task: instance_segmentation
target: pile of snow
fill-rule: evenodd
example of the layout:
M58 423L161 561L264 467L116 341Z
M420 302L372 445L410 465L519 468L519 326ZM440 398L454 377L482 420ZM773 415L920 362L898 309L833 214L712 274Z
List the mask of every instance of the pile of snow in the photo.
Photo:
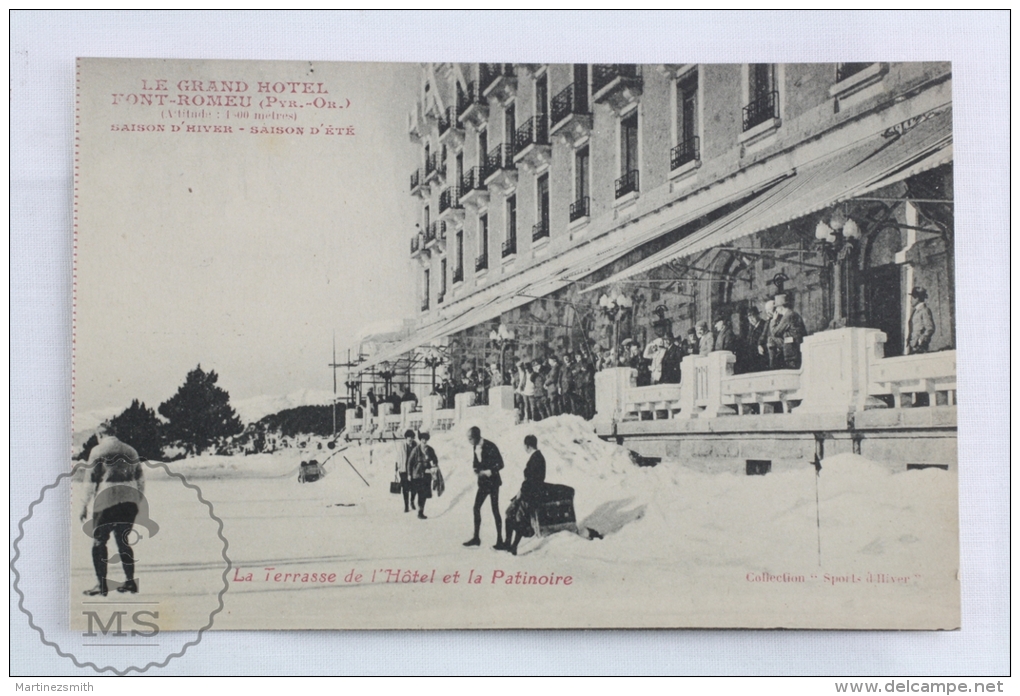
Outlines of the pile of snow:
M437 453L446 484L446 494L428 501L429 527L422 529L420 553L449 553L469 533L476 482L466 428L473 424L499 446L505 462L499 506L504 510L520 487L527 456L523 444L524 435L535 434L547 462L547 482L573 486L579 533L524 540L520 555L549 560L586 558L597 564L633 563L693 572L705 567L808 571L819 568L819 554L827 567L868 570L878 562L884 572L908 572L956 549L955 473L936 469L893 473L885 466L856 455L839 455L824 460L819 475L807 460L801 468L754 476L728 471L711 472L666 459L654 467L637 467L627 449L597 438L588 423L576 416L561 416L537 423L512 424L494 417L460 425L453 431L432 433L431 443ZM339 500L354 505L382 525L403 523L399 497L388 494L401 446L400 441L342 445L331 451L321 441L311 440L305 449L284 450L273 454L223 457L208 455L171 463L171 469L198 479L279 479L280 496L294 490L315 507L328 508ZM299 462L313 458L325 463L326 478L295 490ZM488 503L483 510L483 542L491 544L494 534Z

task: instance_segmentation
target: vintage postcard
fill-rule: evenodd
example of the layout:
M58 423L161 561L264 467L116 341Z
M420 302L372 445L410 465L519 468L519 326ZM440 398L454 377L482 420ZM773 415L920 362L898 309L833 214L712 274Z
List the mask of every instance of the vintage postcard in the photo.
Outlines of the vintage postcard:
M959 625L952 69L949 63L673 64L338 63L82 59L77 64L75 199L74 429L70 617L96 647L173 632L234 629L645 628L957 629Z

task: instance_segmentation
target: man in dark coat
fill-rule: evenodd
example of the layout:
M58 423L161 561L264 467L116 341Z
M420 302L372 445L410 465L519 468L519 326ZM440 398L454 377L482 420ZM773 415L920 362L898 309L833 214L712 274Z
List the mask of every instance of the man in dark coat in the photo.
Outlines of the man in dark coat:
M910 293L911 301L911 311L908 324L908 339L907 354L916 354L928 352L930 343L935 331L935 325L931 309L926 305L927 295L926 290L920 287L914 287Z
M511 502L507 510L506 523L506 542L504 549L516 555L518 546L522 538L533 536L534 532L531 517L536 505L542 501L546 471L546 462L543 455L537 448L537 438L529 433L524 439L524 445L529 457L523 473L524 479L519 493Z
M724 319L720 318L715 322L715 328L714 351L729 351L735 353L737 352L737 340L730 326Z
M799 369L801 365L801 344L807 333L805 324L801 316L791 308L784 304L777 307L777 314L779 318L775 325L773 335L782 345L784 369Z
M478 486L473 508L474 533L472 538L463 544L466 546L480 546L481 508L486 498L490 497L497 533L497 543L494 548L501 550L505 549L501 516L499 508L499 489L502 483L499 471L505 466L498 448L493 442L482 439L479 427L474 426L469 429L468 438L473 450L473 469L477 477Z
M681 380L681 363L684 353L680 342L671 335L671 333L667 333L665 336L666 347L662 358L661 369L660 383L667 384L678 384Z
M766 369L767 361L763 353L758 351L762 341L762 337L766 328L766 323L761 317L757 307L751 306L748 310L748 330L745 338L743 360L740 370L742 372L754 372Z

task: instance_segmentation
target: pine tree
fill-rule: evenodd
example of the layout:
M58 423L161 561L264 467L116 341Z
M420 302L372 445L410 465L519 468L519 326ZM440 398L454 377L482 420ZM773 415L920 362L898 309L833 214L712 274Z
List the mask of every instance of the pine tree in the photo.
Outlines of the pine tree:
M75 458L76 459L82 461L87 461L93 448L98 445L98 439L97 435L93 434L87 440L84 444L82 450Z
M159 406L158 411L167 421L164 431L168 442L179 442L189 454L200 454L211 446L217 439L238 434L244 429L242 423L229 403L229 393L215 385L219 378L215 371L204 372L199 365L187 375L185 382L171 398Z
M142 458L152 460L161 460L163 456L163 425L159 420L153 410L135 398L129 407L106 423L107 432L134 448Z

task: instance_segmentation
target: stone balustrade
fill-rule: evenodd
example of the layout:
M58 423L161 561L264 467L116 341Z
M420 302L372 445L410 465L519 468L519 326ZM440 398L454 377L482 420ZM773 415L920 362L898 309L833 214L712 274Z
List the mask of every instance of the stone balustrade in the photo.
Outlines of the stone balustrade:
M838 416L845 421L847 416L867 410L956 404L955 351L889 358L884 357L885 334L868 328L846 328L809 335L802 344L802 368L733 375L735 356L726 351L684 357L681 367L682 383L636 387L636 370L624 367L601 370L596 376L596 427L600 433L613 432L616 423L669 420L686 421L735 416L788 414Z

